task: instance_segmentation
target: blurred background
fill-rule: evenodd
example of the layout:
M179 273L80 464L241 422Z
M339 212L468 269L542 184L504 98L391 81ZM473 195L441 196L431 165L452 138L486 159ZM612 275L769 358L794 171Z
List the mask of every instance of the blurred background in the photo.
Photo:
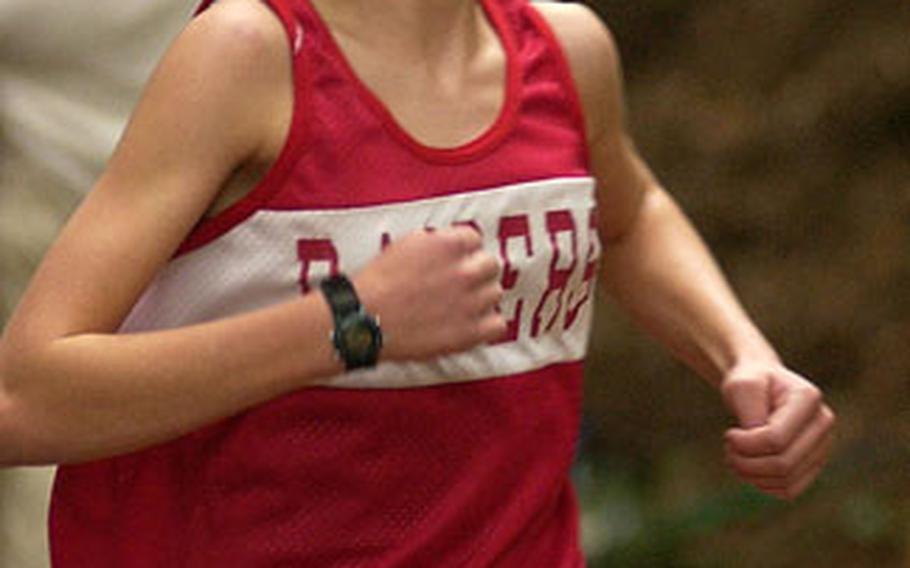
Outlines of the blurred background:
M575 475L583 508L584 539L591 566L718 567L910 567L910 3L900 0L792 0L783 3L736 0L590 0L615 33L624 60L630 125L643 154L701 229L751 313L790 363L823 386L840 417L838 446L832 463L816 487L794 504L777 503L737 483L722 465L721 435L730 422L715 393L634 329L609 304L601 302L590 358L584 435ZM102 167L150 68L192 8L192 0L127 3L105 0L60 3L49 0L0 0L0 323L6 318L41 252ZM0 470L0 567L41 568L47 565L44 536L48 470Z
M716 394L629 326L606 304L597 322L586 392L588 415L577 478L583 496L586 543L593 566L910 567L910 145L910 1L792 0L783 3L734 0L599 0L591 3L614 30L624 62L631 128L643 154L701 229L746 305L787 361L823 386L839 415L839 442L830 467L813 490L792 505L780 505L736 483L723 468L721 434L729 422Z

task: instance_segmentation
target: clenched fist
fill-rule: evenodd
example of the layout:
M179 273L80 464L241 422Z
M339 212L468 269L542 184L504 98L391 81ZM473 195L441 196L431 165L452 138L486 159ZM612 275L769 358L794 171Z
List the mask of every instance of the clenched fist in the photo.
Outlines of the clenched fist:
M462 226L431 231L417 231L393 243L352 279L365 307L380 318L384 339L382 360L418 360L466 350L476 345L498 339L505 333L506 323L496 308L504 293L500 284L500 265L496 258L482 249L482 237L471 227Z
M733 370L723 381L721 390L728 407L738 419L740 425L726 432L726 457L728 465L744 481L752 484L764 492L783 499L792 500L808 488L819 474L827 461L833 445L834 414L824 401L820 390L806 379L780 365L765 366L744 366Z

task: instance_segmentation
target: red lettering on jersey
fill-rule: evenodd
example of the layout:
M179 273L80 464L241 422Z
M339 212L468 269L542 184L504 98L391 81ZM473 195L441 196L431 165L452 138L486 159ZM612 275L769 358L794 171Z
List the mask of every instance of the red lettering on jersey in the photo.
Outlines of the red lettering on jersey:
M503 265L501 281L501 286L506 293L516 286L520 272L514 267L509 255L508 244L511 239L523 239L526 257L532 256L533 252L529 219L527 215L506 216L500 219L498 234L501 261ZM504 343L518 340L518 338L524 301L521 297L514 301L514 309L507 316L507 330L503 338L493 343Z
M599 256L598 219L596 208L592 208L590 213L589 220L588 248L582 283L580 287L583 291L581 298L572 306L572 292L566 302L570 306L566 314L564 329L569 329L575 321L581 309L590 299L595 281L597 269L597 260Z
M301 291L305 294L311 291L311 270L314 263L322 262L329 264L329 271L328 275L336 275L339 271L339 256L336 248L332 241L328 239L300 239L297 243L298 258L301 264L300 281Z
M556 305L549 320L546 324L544 331L549 331L553 326L563 308L563 296L571 275L577 264L577 232L575 222L570 211L566 210L559 210L546 213L546 224L552 249L552 254L547 286L532 317L531 337L538 337L540 333L542 313L551 295L555 294ZM571 251L561 251L558 237L560 233L570 233ZM569 255L570 260L567 268L559 268L560 260L562 254Z

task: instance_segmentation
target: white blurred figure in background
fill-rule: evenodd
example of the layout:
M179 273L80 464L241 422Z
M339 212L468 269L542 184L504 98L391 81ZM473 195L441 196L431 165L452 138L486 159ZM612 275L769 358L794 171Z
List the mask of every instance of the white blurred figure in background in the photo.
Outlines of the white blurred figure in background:
M188 18L195 4L194 0L155 0L151 2L123 2L115 0L64 2L48 0L0 0L0 326L5 322L40 258L70 212L100 174L154 64ZM46 513L52 469L0 469L0 567L36 568L47 567Z

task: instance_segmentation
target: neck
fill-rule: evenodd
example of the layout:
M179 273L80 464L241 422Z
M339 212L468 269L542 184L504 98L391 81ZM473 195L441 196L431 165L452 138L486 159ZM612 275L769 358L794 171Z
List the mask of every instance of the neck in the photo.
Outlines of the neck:
M478 49L482 32L483 13L477 0L311 0L323 19L328 23L334 33L368 47L409 60L416 57L426 61L446 59L456 53L468 58Z

